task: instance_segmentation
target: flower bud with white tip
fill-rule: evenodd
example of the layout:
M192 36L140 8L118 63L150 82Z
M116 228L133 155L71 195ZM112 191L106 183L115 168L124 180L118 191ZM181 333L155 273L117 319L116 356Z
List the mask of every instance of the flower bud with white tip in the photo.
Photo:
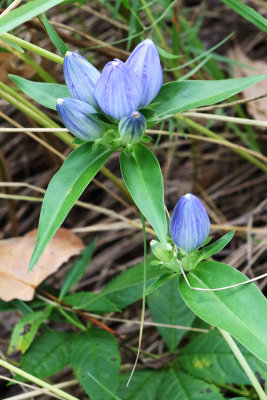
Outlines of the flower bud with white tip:
M137 45L127 60L125 64L131 68L136 74L139 78L141 82L142 86L142 94L140 106L144 107L150 103L157 95L162 85L163 81L163 73L157 48L151 39L146 39Z
M170 233L176 246L187 253L190 253L199 248L204 243L208 236L210 231L210 221L206 209L198 197L188 193L180 198L173 212L170 223Z
M70 52L68 51L65 56L63 66L65 81L69 91L74 99L80 100L87 103L95 107L98 107L94 92L96 83L100 76L100 72L89 62L82 56L75 52Z
M68 98L59 98L57 101L57 111L62 121L65 126L72 134L81 139L85 141L93 141L101 137L103 132L103 126L92 118L89 115L97 112L94 108L88 104L76 99Z
M117 120L119 120L123 117L138 109L140 103L142 92L142 88L141 83L137 75L126 65L121 61L117 59L106 64L96 84L95 91L95 95L98 103L103 112Z
M123 145L132 144L138 143L142 138L145 132L146 126L146 120L144 116L139 112L135 111L131 113L131 114L124 117L120 120L118 127L119 133L121 138L121 142Z

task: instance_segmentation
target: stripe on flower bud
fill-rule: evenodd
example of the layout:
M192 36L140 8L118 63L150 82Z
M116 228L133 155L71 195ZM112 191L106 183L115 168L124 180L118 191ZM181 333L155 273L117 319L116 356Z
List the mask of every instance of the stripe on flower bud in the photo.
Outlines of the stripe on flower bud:
M141 82L135 73L121 61L117 59L106 64L95 87L95 95L99 105L103 112L117 120L118 120L134 111L139 107L142 91Z
M144 134L146 127L146 120L144 116L139 112L135 111L130 114L130 115L123 117L120 121L118 126L119 132L121 138L121 142L123 145L132 144L139 142L142 138Z
M63 66L64 74L67 87L73 98L86 102L90 104L95 107L98 107L97 102L94 93L95 85L100 76L99 71L83 57L77 53L68 51L65 56Z
M180 198L173 212L170 223L170 232L173 240L178 247L189 253L201 246L209 235L210 227L210 223L208 215L205 208L200 200L192 194L186 194Z
M70 132L77 137L83 140L88 141L93 141L102 136L103 129L101 124L92 119L88 114L92 114L97 112L93 107L88 104L76 99L68 98L59 98L57 101L57 111L63 123Z
M143 91L140 106L144 107L150 103L154 99L158 93L162 85L163 79L163 73L157 48L153 42L149 39L146 39L139 44L133 51L127 60L125 64L132 70L137 74L140 79L142 85Z

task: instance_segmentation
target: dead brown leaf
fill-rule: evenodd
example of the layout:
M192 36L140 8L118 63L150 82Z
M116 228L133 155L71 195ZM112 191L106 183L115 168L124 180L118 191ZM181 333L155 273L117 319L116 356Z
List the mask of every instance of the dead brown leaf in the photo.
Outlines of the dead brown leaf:
M7 301L14 299L18 299L26 301L32 300L36 289L39 284L50 275L57 271L59 267L71 257L80 253L84 248L82 241L74 234L69 230L60 228L47 246L35 267L29 274L28 269L30 260L36 240L37 230L31 231L22 237L17 237L10 240L5 240L0 242L0 299Z
M249 66L254 69L249 69L239 65L234 65L234 78L238 78L252 76L257 74L262 75L267 73L267 62L264 61L254 60L247 57L237 45L229 54L230 57L243 63ZM267 121L267 97L263 98L249 102L246 105L248 111L251 116L256 119L259 120ZM244 90L241 95L246 99L263 95L267 93L267 88L266 81L261 81Z

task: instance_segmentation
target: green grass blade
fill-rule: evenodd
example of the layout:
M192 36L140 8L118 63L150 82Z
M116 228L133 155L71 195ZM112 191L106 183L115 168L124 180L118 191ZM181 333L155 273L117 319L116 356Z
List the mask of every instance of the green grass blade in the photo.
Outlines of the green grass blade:
M252 8L242 3L241 1L237 0L221 0L222 2L231 8L237 13L250 22L256 26L264 32L267 33L267 19L265 18L257 12Z
M63 2L63 0L34 0L12 11L5 16L1 18L0 31L0 35L13 29L22 24L30 19Z
M43 23L48 35L55 46L58 49L62 55L63 56L65 56L66 52L70 50L69 49L68 47L61 38L51 24L44 13L43 13L41 17L41 19Z

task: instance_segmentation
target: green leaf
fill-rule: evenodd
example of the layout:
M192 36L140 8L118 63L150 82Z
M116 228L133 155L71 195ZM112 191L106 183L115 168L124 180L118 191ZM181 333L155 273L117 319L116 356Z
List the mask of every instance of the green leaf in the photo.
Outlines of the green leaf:
M34 0L13 10L8 14L1 18L0 35L11 30L29 20L55 6L63 2L63 0Z
M128 189L140 211L153 227L157 235L162 242L166 244L167 238L167 224L164 204L163 181L159 164L156 158L152 152L142 144L134 144L132 154L128 156L123 151L121 154L120 162L123 179Z
M65 85L49 83L35 82L25 79L15 75L9 74L10 79L26 94L31 98L32 98L42 105L55 110L58 98L67 97L71 97L70 93Z
M99 294L88 292L79 292L68 295L70 296L64 297L64 301L76 309L82 309L88 311L99 313L103 313L116 312L120 311L120 308L114 303L106 297L102 296L100 298Z
M96 329L80 334L76 334L72 343L71 359L71 363L74 372L78 380L87 393L91 400L108 400L112 398L86 373L88 372L107 388L112 392L116 392L119 380L120 360L120 354L118 349L118 345L113 335L105 331Z
M41 19L49 36L51 40L55 46L60 52L64 57L66 53L69 49L68 47L61 38L51 24L44 13L43 13L41 17Z
M160 278L156 281L145 290L145 294L146 296L152 293L160 287L176 276L177 276L177 274L171 273L167 273L163 275L159 277ZM157 263L153 265L160 265L161 263L157 261L155 262Z
M60 291L59 299L62 299L66 294L80 279L84 274L86 270L89 265L94 249L95 243L96 243L96 239L95 239L85 248L79 258L75 261L65 277Z
M144 269L143 262L126 271L121 274L110 282L102 291L102 295L107 295L107 297L121 309L129 305L142 298L143 292ZM152 265L149 263L147 263L147 267L146 274L147 279L146 284L153 283L155 279L159 278L164 272L169 271L159 266Z
M12 332L10 344L8 350L8 354L12 353L12 352L17 350L24 354L31 344L40 326L48 317L51 311L50 307L44 311L32 312L22 317L17 323L14 328Z
M44 378L55 374L62 370L69 363L70 353L70 339L72 338L72 334L66 332L54 331L46 332L37 338L23 357L21 361L21 366L23 370L34 375L35 377Z
M195 317L194 313L186 306L180 295L178 288L179 277L177 276L165 284L148 296L148 303L153 322L174 325L188 326L190 327ZM170 352L174 352L180 341L186 332L186 330L170 328L156 327L162 336Z
M5 39L1 38L2 41L6 43L10 46L12 47L20 53L25 53L24 49L17 44L15 43L13 43ZM3 48L3 51L10 52L10 51ZM2 52L2 47L1 50Z
M158 46L157 47L159 54L162 58L169 59L177 59L181 57L181 55L175 55L170 53L163 49Z
M166 371L161 383L160 388L160 392L158 397L163 400L167 399L176 400L186 399L187 400L223 400L224 398L216 386L193 377L188 374L177 368L173 368L167 371Z
M143 262L127 270L122 273L108 284L104 288L100 294L96 297L86 301L84 303L79 305L81 309L85 309L92 306L94 302L98 302L102 297L105 297L115 304L121 309L125 308L128 305L142 298L143 291L144 269ZM147 275L147 284L152 282L163 274L166 270L159 266L155 266L148 263L146 275Z
M236 79L231 79L211 81L198 80L177 82L171 82L163 85L158 95L151 104L147 107L154 112L153 120L166 119L178 113L180 113L195 107L210 105L220 102L240 92L250 86L262 80L267 78L267 75L259 75L255 76Z
M242 3L241 1L237 0L220 0L244 18L256 26L264 32L267 33L267 19L265 18L257 12L252 8Z
M179 365L189 373L194 376L201 379L218 384L223 384L252 385L246 374L241 367L228 345L219 333L218 330L213 330L208 333L202 334L193 339L190 343L181 350L177 358ZM262 362L255 357L247 350L243 346L239 345L241 351L255 374L263 379L267 379L267 365Z
M227 331L247 348L251 352L263 361L267 363L267 332L265 322L267 319L267 301L263 295L255 285L251 283L237 287L224 290L214 291L199 291L190 289L184 279L180 279L179 285L181 294L186 304L201 318L210 324ZM190 272L187 276L191 286L203 288L219 288L236 284L249 280L243 274L232 267L222 263L216 262L201 262L194 271Z
M199 262L221 251L232 239L235 233L235 231L231 231L210 245L204 248L199 251L197 256L198 262Z
M154 400L159 399L158 395L159 393L160 387L164 374L162 371L146 370L144 371L136 371L128 387L126 387L130 374L124 374L120 376L120 380L119 395L125 400ZM170 398L166 398L164 397L159 400L173 400Z
M96 149L92 150L92 143L86 143L75 150L70 154L63 164L60 170L53 177L48 186L43 202L40 218L36 244L30 263L29 270L33 268L41 255L44 249L62 223L73 206L87 186L112 153L112 151L100 146Z

